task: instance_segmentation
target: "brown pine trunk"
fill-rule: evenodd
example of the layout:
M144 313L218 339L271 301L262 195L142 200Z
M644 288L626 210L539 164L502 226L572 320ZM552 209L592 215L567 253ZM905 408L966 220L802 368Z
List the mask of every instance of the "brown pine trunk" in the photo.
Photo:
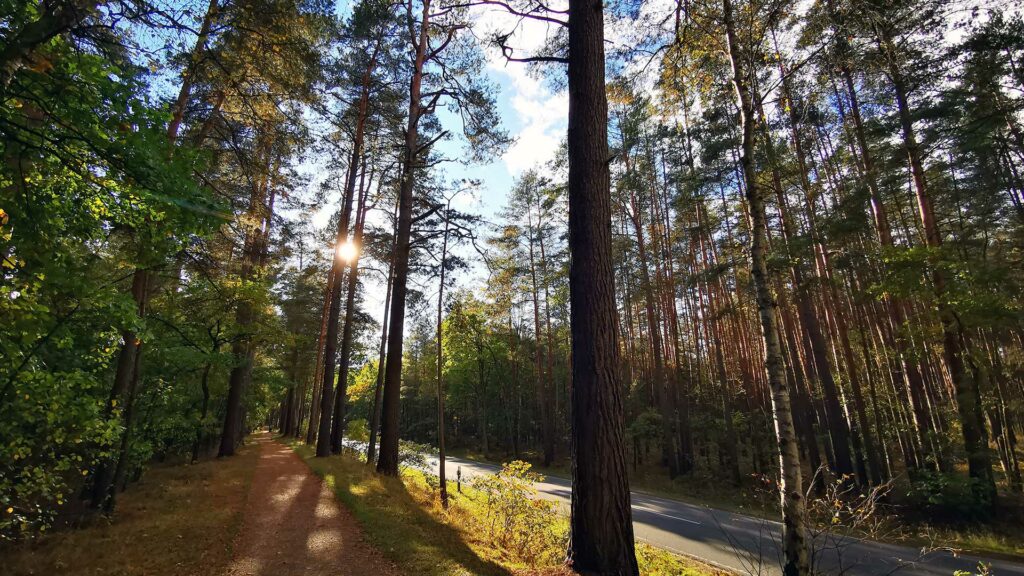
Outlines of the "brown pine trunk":
M388 353L386 361L382 403L380 450L377 465L377 472L391 476L398 476L399 422L401 396L400 392L403 354L404 330L411 238L414 181L419 155L419 123L421 112L421 92L423 69L427 55L430 26L430 0L423 0L419 34L415 47L415 57L410 87L410 93L399 195L399 207L394 255L394 275L388 339Z
M172 143L176 140L194 82L196 70L203 56L209 36L210 30L218 12L218 0L210 0L209 4L200 28L183 80L178 96L172 108L172 119L168 127L168 138Z
M842 478L853 475L854 470L850 450L850 431L839 397L839 392L828 357L828 347L814 307L802 260L791 248L796 232L789 212L788 203L777 167L774 144L769 133L765 131L767 151L782 229L782 241L791 263L790 270L798 318L805 335L803 340L806 356L811 359L822 391L825 409L825 424L829 434L834 470L838 477ZM791 139L798 164L798 171L805 198L812 194L803 147L796 125L796 104L789 93L788 84L784 79L782 83L784 97L788 103ZM780 76L786 79L786 71L779 56ZM818 239L812 224L810 231L816 247ZM813 214L808 213L809 222L813 222Z
M571 421L572 484L570 534L567 562L576 572L628 576L638 574L631 514L624 434L623 388L619 378L619 356L611 239L611 207L605 76L603 4L581 0L570 0L568 21L568 79L569 101L568 134L568 180L570 273L569 277L572 368Z
M52 12L46 13L38 20L27 25L0 54L0 95L4 92L15 74L39 44L61 33L86 17L96 6L97 2L87 1L79 3L69 3ZM133 389L139 376L141 339L132 331L124 331L122 344L115 372L115 378L107 408L108 415L112 411L115 403L120 402L125 415L130 413L131 407L125 403L134 398L134 393L129 394L129 389ZM211 0L203 25L192 52L192 66L186 71L174 108L175 120L168 126L167 140L173 145L177 137L180 120L190 96L197 62L205 49L209 29L216 12L216 0ZM113 489L114 473L109 463L100 463L93 480L92 506L97 509L102 508L109 512L113 510ZM138 267L133 274L131 293L140 317L144 317L149 297L149 271ZM130 431L130 421L122 418L125 429L121 436L127 437Z
M227 403L219 450L218 457L232 456L244 433L245 415L242 399L251 379L255 350L252 340L252 335L248 333L257 316L251 305L244 297L239 303L236 310L236 324L242 332L231 346L235 365L230 372ZM263 267L266 260L270 225L273 215L275 193L271 188L271 174L277 167L269 161L270 150L274 147L267 143L267 170L260 182L254 185L250 205L250 217L258 218L261 223L259 227L248 232L244 246L240 275L242 282L251 281L259 268ZM267 200L268 189L271 195Z
M333 290L333 285L335 281L333 266L329 273L325 287L321 318L321 323L317 346L317 353L313 378L313 386L308 427L305 442L308 446L316 443L320 414L321 390L323 358L330 305L330 296Z
M543 458L543 465L547 467L551 465L554 459L554 417L547 390L550 384L547 380L549 376L545 374L545 358L542 340L539 294L534 246L535 236L541 234L539 222L535 229L533 221L532 204L527 208L528 229L529 233L528 248L532 293L532 300L534 320L535 348L535 365L537 381L537 398L541 419ZM540 193L535 190L531 194Z
M128 432L127 417L132 387L136 381L139 364L137 359L141 352L141 341L133 330L123 330L122 335L122 346L118 356L113 387L109 396L106 411L108 417L113 415L119 406L122 414L121 420L125 427L122 436L126 436ZM116 462L106 461L100 463L94 474L90 505L96 510L107 509L109 500L113 498L113 490ZM140 268L133 273L131 292L139 317L144 317L148 299L149 272Z
M343 446L342 442L344 433L348 375L350 364L354 325L355 295L358 284L358 272L359 253L357 248L351 262L347 277L347 291L346 295L344 327L342 331L342 341L339 359L338 380L333 411L330 446L332 454L340 454ZM368 193L365 184L366 165L364 161L363 172L360 177L359 196L356 208L356 223L351 242L357 247L361 246L366 213L366 204Z
M393 283L394 260L392 256L389 262L386 284L386 291L379 349L377 371L374 388L374 396L370 414L369 438L367 448L367 466L375 465L376 458L378 431L380 425L383 383L384 379L384 370L386 359L386 347L388 339L389 314ZM392 248L390 254L394 254L394 244L392 241Z
M677 437L673 426L674 418L665 370L661 333L655 309L656 304L649 269L649 264L641 212L635 194L631 194L629 217L633 225L636 239L640 273L641 287L644 293L644 301L651 355L650 374L662 423L661 437L662 459L668 465L670 479L677 476L680 468L678 457ZM631 169L627 152L626 169Z
M449 232L450 199L445 209L445 222L440 263L440 272L436 324L436 374L437 392L439 469L439 491L441 504L444 509L448 509L448 498L445 467L446 459L445 432L445 415L443 369L443 307Z
M547 386L545 391L547 402L550 407L550 416L552 432L551 461L554 462L557 442L560 427L558 424L561 420L559 416L559 395L556 386L554 367L554 358L555 350L551 325L551 317L549 291L549 280L543 230L541 230L538 239L540 254L541 277L543 288L545 323L547 371L548 379Z
M893 375L894 379L905 386L913 409L913 424L921 449L929 451L933 456L933 467L937 467L942 458L937 449L933 449L934 443L929 434L931 417L929 408L924 399L924 384L919 367L910 361L910 348L902 328L906 320L903 305L887 294L884 298L893 330L883 332L885 342L896 349L899 360L892 366L898 370ZM870 207L877 235L883 249L894 247L888 214L878 187L878 178L872 152L868 145L859 102L852 75L848 66L841 64L840 71L850 103L850 110L854 123L854 132L859 149L866 182L870 197ZM915 469L923 464L914 456L904 459L908 468ZM837 34L841 49L846 49L845 36Z
M370 80L376 64L376 49L373 50L362 80L352 151L350 156L342 205L334 247L336 251L332 259L332 271L335 281L330 294L321 379L321 404L316 451L316 457L323 457L340 452L341 427L342 423L338 421L344 401L341 391L345 384L341 379L348 378L346 374L339 375L338 389L339 393L335 395L333 388L337 358L337 344L341 303L342 278L346 264L337 251L348 239L353 203L356 191L356 181L363 153L363 147L370 92ZM356 279L354 264L347 277L347 301L353 301ZM345 331L350 330L350 308L346 313ZM347 353L346 342L342 342L342 363ZM350 331L347 345L351 345Z

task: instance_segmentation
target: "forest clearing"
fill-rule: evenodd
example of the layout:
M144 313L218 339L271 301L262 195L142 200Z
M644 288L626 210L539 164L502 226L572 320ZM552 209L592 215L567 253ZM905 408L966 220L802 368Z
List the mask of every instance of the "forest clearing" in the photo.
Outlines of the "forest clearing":
M1024 9L1010 0L12 0L0 7L0 573L20 574L217 574L956 575L1024 575Z

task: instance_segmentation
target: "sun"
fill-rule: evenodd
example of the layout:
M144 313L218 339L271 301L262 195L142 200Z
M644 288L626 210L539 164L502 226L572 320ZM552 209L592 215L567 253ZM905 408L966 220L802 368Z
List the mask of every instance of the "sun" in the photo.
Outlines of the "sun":
M352 262L358 255L358 249L356 245L348 239L347 241L339 245L336 251L338 257L347 262Z

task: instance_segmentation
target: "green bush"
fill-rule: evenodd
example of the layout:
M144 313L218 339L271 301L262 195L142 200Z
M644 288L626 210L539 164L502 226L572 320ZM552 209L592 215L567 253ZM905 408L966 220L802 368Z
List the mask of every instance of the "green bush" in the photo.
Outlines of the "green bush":
M931 520L956 521L972 521L985 519L992 503L984 501L983 490L979 490L977 480L956 475L929 471L920 473L911 483L908 495L909 505L912 510L928 516Z
M534 483L543 481L544 476L530 471L531 464L521 461L515 461L503 465L502 470L496 474L479 476L472 480L472 485L481 497L481 513L475 516L495 547L510 555L512 559L534 566L556 564L564 554L568 536L567 531L559 526L559 518L553 502L538 499Z
M349 439L361 442L368 442L369 438L369 430L367 422L365 419L355 419L349 421L346 426L345 437Z

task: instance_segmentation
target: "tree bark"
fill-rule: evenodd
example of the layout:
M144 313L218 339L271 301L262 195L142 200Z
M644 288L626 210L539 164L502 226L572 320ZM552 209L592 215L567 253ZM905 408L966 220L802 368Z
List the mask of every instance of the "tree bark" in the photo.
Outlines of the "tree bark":
M367 448L367 466L374 466L376 458L376 446L381 416L382 393L384 376L384 368L386 360L386 348L388 332L390 305L393 283L393 274L394 262L393 257L389 261L388 273L386 283L386 293L384 303L384 314L382 323L377 370L374 389L374 397L371 409L371 417L369 429L369 438ZM394 254L394 242L390 253Z
M430 26L430 0L423 0L419 34L416 42L405 136L402 170L399 193L399 207L394 256L394 273L388 342L382 403L380 451L377 464L377 472L391 476L398 476L399 426L405 314L410 253L415 172L418 164L419 141L418 136L421 111L421 90L424 65L427 55Z
M731 0L723 0L723 13L726 32L727 51L732 73L731 83L735 92L739 114L742 152L740 159L745 184L748 207L751 269L762 330L762 336L780 459L780 491L783 516L783 548L784 556L783 573L787 576L804 576L810 574L805 507L802 490L802 473L793 421L788 387L786 382L778 327L777 302L771 289L766 256L766 220L765 201L758 182L754 162L754 142L757 118L748 83L750 74L744 65L749 57L739 46L733 15Z
M531 291L534 321L535 345L535 366L537 381L537 399L541 417L543 460L543 466L550 466L554 459L554 421L552 409L547 392L549 375L545 375L545 357L542 339L539 294L534 244L536 235L540 234L540 225L534 226L532 210L532 196L539 191L530 190L531 199L527 207L529 268L531 277Z
M339 362L338 381L334 407L334 415L331 432L331 452L335 454L341 454L345 421L345 406L347 395L348 374L351 360L351 352L353 340L355 303L355 295L358 283L359 264L359 253L357 249L351 263L347 278L348 282L345 309L345 318ZM356 210L356 224L352 240L355 246L361 246L366 213L366 200L368 193L364 186L363 176L361 176L359 199ZM365 165L363 174L365 177Z
M448 496L446 483L445 464L446 457L445 446L445 406L443 372L443 302L446 277L446 265L448 249L450 204L450 199L445 209L445 222L440 263L440 271L436 326L436 373L437 393L439 469L439 490L442 507L448 509Z
M571 420L572 485L570 535L567 562L576 572L628 576L638 574L631 514L624 434L623 387L619 377L619 356L611 239L610 159L607 142L608 111L605 84L603 3L584 0L570 0L568 22L568 79L569 101L568 132L568 181L570 270L569 274L572 369Z

